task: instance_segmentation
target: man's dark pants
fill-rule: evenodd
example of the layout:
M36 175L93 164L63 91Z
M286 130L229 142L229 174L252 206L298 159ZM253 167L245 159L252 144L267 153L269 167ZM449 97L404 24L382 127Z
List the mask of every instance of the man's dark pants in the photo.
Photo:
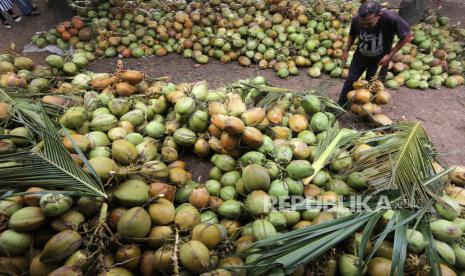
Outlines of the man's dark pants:
M353 90L352 86L354 82L358 80L366 69L366 79L369 80L373 77L377 70L379 61L383 58L384 54L379 56L373 57L368 57L364 56L357 51L356 51L350 64L348 76L343 86L338 103L342 106L346 106L348 101L347 98L347 93L352 90ZM387 74L388 68L386 65L381 70L378 78L384 82Z

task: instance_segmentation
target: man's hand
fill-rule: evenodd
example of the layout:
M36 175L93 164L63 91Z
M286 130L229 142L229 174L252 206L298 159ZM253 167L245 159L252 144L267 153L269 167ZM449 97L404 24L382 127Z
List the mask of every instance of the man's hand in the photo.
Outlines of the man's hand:
M387 66L388 66L390 61L392 57L390 54L385 55L379 62L379 65L384 66L382 67Z

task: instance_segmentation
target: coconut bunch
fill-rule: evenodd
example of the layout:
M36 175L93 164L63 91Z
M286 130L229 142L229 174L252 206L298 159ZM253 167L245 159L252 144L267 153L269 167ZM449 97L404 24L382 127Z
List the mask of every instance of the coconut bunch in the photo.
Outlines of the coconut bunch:
M450 88L454 88L464 83L463 74L463 63L456 57L461 51L462 45L451 33L451 28L443 16L441 20L429 17L426 22L420 24L412 27L414 34L414 38L412 42L404 46L399 53L394 56L390 65L390 70L392 74L388 74L386 86L391 89L395 89L404 84L409 88L418 89L432 88L437 89L443 86Z
M15 89L13 88L25 89L30 92L39 92L49 87L49 78L53 77L53 73L51 69L45 66L35 65L33 61L29 58L24 56L21 56L15 52L11 51L7 51L6 53L0 54L0 87Z
M35 65L33 61L28 57L22 56L12 50L9 50L0 55L0 89L2 93L0 96L1 116L0 120L4 122L13 117L14 110L15 102L12 98L20 97L24 101L30 102L34 99L41 101L46 106L58 111L59 108L74 103L76 99L69 95L74 91L70 89L60 91L67 95L58 95L59 90L56 95L50 95L49 92L56 84L57 79L60 78L58 71L53 68L47 66ZM3 125L3 127L10 128L12 127Z
M67 56L63 57L55 54L47 56L45 60L50 67L54 69L54 74L56 75L75 76L87 66L91 61L95 60L95 56L89 52L78 52L71 55L72 56Z
M57 25L56 29L52 29L47 32L44 32L33 35L31 39L33 44L39 48L43 48L50 44L55 44L63 50L68 50L71 45L77 49L84 49L91 53L94 49L93 44L85 43L90 41L93 34L92 29L86 26L87 25L81 17L75 16L69 21L65 21Z
M353 84L354 89L348 93L347 97L351 104L350 110L355 114L373 119L377 124L384 125L389 125L393 123L389 118L382 114L382 110L381 106L384 105L389 104L391 100L391 96L389 92L385 90L383 83L379 80L375 79L370 81L360 79Z

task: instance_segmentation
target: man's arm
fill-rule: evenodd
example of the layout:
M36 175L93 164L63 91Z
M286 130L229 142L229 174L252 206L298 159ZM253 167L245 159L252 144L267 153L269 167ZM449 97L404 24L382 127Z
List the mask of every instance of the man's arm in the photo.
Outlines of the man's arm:
M386 66L387 66L394 55L396 53L407 43L412 41L413 39L413 32L410 31L409 33L400 40L398 42L394 48L380 60L379 65Z

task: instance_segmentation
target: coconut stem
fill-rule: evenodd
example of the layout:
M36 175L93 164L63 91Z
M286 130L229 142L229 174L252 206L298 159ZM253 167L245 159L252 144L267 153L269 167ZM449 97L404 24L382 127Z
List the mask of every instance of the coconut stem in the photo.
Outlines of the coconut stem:
M105 203L103 203L100 210L99 219L99 224L101 224L105 223L107 215L108 205Z
M179 265L178 254L179 252L178 245L180 241L179 232L178 228L175 225L175 240L173 258L173 262L174 270L173 275L179 276Z

